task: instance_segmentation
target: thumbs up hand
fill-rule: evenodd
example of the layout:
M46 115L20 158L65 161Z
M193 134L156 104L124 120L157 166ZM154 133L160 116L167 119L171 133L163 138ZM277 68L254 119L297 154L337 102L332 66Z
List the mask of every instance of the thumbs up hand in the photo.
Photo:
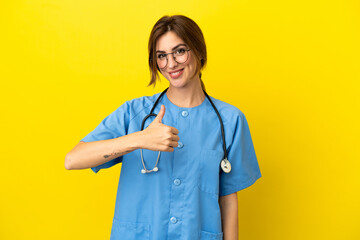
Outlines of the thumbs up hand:
M162 124L162 120L165 114L165 106L161 104L161 109L157 116L149 126L141 132L142 134L142 148L151 150L155 151L159 151L174 152L174 147L178 146L179 137L177 134L180 132L176 128Z
M152 123L156 121L156 122L161 123L162 123L162 119L165 114L165 106L163 105L161 105L161 108L157 116L153 122Z

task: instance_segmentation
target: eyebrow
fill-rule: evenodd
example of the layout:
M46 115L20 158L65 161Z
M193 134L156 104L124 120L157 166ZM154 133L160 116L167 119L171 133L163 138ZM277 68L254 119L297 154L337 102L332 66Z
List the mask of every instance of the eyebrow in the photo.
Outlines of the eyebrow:
M182 46L186 46L186 44L180 44L176 45L176 46L171 49L174 50L179 47ZM160 50L156 51L157 52L161 52L165 53L165 51L158 51Z

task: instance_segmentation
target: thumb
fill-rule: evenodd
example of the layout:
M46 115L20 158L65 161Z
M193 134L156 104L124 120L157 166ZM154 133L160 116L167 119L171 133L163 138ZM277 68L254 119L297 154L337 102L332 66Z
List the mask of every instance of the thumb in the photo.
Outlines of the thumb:
M161 123L162 121L162 119L165 113L165 107L162 103L161 108L158 114L157 115L156 120L157 118L157 122Z

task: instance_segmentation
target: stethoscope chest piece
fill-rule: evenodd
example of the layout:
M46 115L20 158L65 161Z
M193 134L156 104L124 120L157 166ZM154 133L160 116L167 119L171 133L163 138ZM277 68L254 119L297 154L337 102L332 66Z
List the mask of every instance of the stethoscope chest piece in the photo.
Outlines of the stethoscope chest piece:
M222 170L226 173L229 173L231 170L231 165L228 159L226 158L221 161L221 166Z

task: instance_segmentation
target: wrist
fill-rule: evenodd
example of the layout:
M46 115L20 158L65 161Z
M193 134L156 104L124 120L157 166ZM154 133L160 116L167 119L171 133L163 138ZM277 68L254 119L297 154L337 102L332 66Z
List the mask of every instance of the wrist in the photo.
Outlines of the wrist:
M139 149L144 147L144 136L142 131L137 131L139 132L135 132L129 135L130 138L131 136L131 140L130 142L132 143L132 147L133 147L135 151L135 149Z

